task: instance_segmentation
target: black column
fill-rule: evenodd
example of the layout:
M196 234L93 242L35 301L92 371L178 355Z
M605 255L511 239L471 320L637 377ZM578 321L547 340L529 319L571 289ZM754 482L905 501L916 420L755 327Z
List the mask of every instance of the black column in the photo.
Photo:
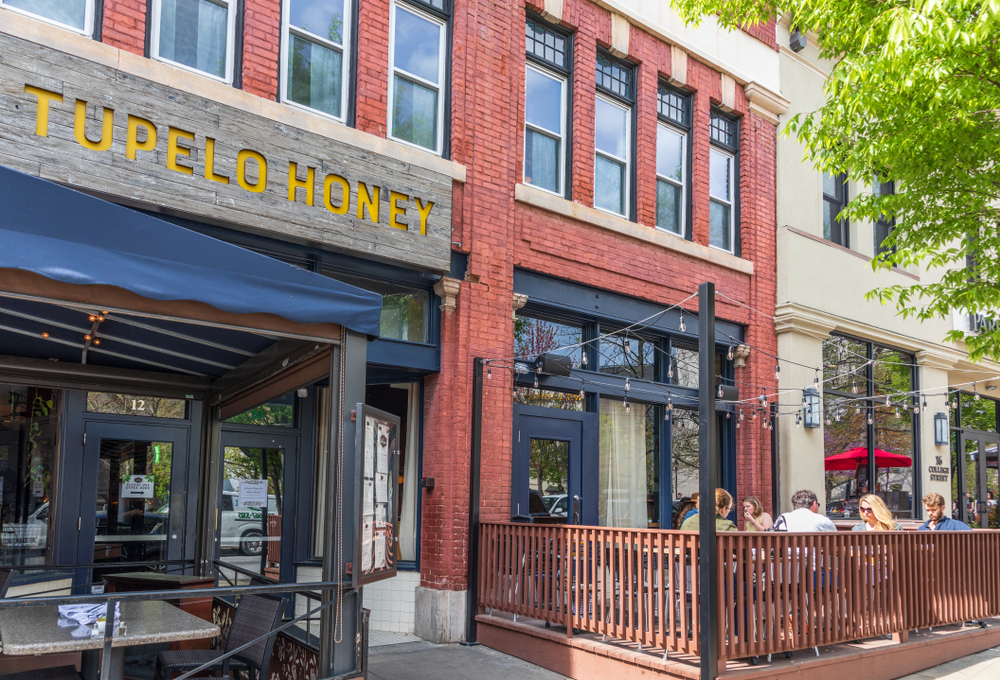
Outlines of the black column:
M717 570L715 490L721 486L715 391L715 377L717 370L715 358L715 287L713 283L702 283L699 288L699 491L699 525L700 529L699 552L699 632L701 680L715 680L718 676L719 642L717 620L719 599L717 577Z

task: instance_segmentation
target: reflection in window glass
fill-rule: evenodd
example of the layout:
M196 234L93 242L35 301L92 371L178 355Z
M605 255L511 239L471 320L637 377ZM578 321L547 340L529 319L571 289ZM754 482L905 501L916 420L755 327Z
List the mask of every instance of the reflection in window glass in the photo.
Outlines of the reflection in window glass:
M594 202L595 206L624 216L627 211L627 198L626 193L629 156L629 109L598 95L596 102L595 133L595 190Z
M225 422L237 424L261 426L294 427L295 421L295 392L289 392L281 397L252 408L226 419Z
M600 359L599 372L650 380L657 380L656 370L657 360L656 341L640 338L630 334L618 333L601 338L599 345Z
M997 432L997 402L991 399L981 398L977 401L972 393L962 392L958 394L961 412L961 422L963 428L992 432Z
M733 156L713 148L710 153L710 244L717 248L728 251L733 250Z
M290 0L286 30L288 50L287 99L329 114L338 118L342 117L343 65L343 50L345 30L345 9L344 0Z
M224 449L223 470L223 487L220 499L220 544L222 559L249 570L275 578L280 564L280 553L284 449L268 449L227 445ZM266 480L267 494L267 507L250 507L240 502L240 486L246 480Z
M444 25L437 21L397 4L393 8L393 35L392 54L393 76L391 116L392 136L437 152L439 134L438 115L443 61L441 57Z
M87 412L108 414L140 416L176 419L184 419L186 415L186 401L182 399L173 399L157 397L129 395L115 393L89 392L87 396Z
M514 394L514 403L519 404L574 411L584 411L584 398L580 396L579 392L565 392L527 387L515 387Z
M627 409L621 399L600 399L599 481L598 513L600 526L646 528L652 523L658 522L659 481L658 476L658 452L663 407L632 402Z
M515 354L519 357L532 358L541 354L551 353L571 357L573 368L579 368L582 364L583 348L577 345L583 340L583 327L541 319L518 314L515 319L514 328L514 338Z
M380 338L425 343L429 342L429 321L430 295L427 290L406 287L395 284L324 270L325 275L347 284L382 295L382 312L380 320Z
M827 393L825 397L825 406L831 420L824 433L824 457L828 458L854 451L854 458L825 463L826 497L825 509L828 516L835 519L859 517L858 500L863 493L868 493L867 478L867 410L845 397L840 397Z
M228 3L223 0L222 4L208 0L161 0L159 19L159 56L220 78L227 77Z
M678 234L683 234L683 204L685 153L685 134L661 123L658 127L657 150L657 203L656 226Z
M21 9L44 18L83 31L85 27L87 4L87 0L2 0L2 4Z
M0 476L2 480L2 496L0 500L0 566L33 565L51 563L52 527L50 519L53 513L53 474L59 442L59 394L58 390L5 384L0 386Z
M529 488L537 491L544 496L551 495L566 494L567 490L569 459L569 442L564 440L554 440L531 438L529 452Z
M525 103L525 163L524 170L525 182L556 192L560 192L562 171L561 164L565 86L566 80L532 66L526 66Z
M867 391L865 365L867 361L867 347L866 343L838 336L832 336L823 343L823 377L825 389L864 395Z
M672 464L672 489L675 497L689 497L699 490L699 422L698 411L674 408L672 412L672 440L671 444Z
M673 365L673 375L672 382L678 385L697 389L699 386L699 364L697 351L678 347L671 347L670 351Z

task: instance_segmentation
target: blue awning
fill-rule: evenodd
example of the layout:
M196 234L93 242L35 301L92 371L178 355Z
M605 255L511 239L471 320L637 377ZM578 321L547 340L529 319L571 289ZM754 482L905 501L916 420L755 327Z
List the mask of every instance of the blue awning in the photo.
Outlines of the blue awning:
M22 269L68 284L116 286L147 298L166 301L185 300L201 302L231 313L271 313L301 324L336 323L363 334L380 335L381 296L100 199L63 186L0 166L0 268Z

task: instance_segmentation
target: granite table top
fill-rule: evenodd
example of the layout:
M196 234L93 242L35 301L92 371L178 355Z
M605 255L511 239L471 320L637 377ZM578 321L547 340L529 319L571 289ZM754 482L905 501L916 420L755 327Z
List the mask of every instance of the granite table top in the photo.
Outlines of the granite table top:
M0 607L0 651L7 655L27 655L57 653L103 648L104 636L75 638L70 634L76 628L58 626L59 613L56 605ZM116 634L111 645L118 647L217 637L221 629L214 624L201 619L163 601L126 601L120 603L120 621L126 625L126 635Z

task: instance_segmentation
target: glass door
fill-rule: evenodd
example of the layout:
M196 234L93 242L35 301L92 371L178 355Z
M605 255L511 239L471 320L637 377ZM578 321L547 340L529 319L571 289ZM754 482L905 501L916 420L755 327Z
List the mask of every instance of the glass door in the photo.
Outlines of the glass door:
M972 434L966 432L962 437L962 469L958 470L958 481L955 500L961 520L975 528L1000 528L997 500L1000 495L1000 475L998 475L998 449L1000 449L1000 439L994 435Z
M291 536L294 506L285 507L285 500L295 498L290 489L292 464L297 452L297 438L293 435L277 435L237 432L224 432L218 534L219 560L229 565L276 580L282 579L282 565L290 562L292 542L281 538Z
M92 579L97 582L103 574L148 569L165 570L167 565L154 563L182 559L184 519L184 481L188 471L188 429L183 428L95 423L86 423L85 432L79 529L79 562L107 565L93 569Z

